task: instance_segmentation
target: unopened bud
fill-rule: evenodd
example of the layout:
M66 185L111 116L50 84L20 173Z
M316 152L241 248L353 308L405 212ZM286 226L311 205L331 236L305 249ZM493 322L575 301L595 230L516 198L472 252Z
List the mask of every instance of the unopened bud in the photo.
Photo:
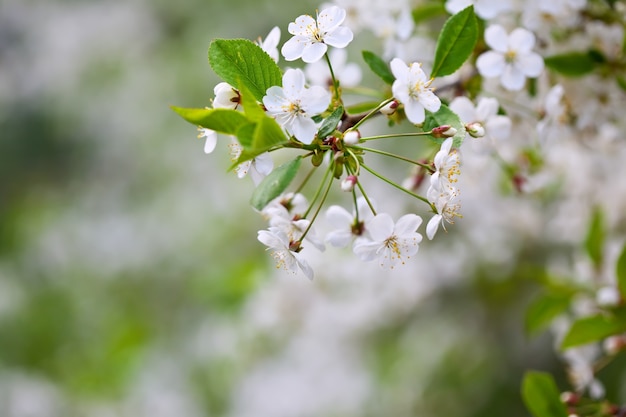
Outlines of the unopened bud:
M572 406L576 405L580 399L578 395L575 393L569 391L565 391L560 394L560 398L561 402L567 405Z
M474 122L472 123L466 124L465 127L467 131L470 135L471 136L475 138L480 138L484 136L485 134L485 130L482 124L478 122Z
M614 355L618 353L626 347L626 341L623 335L619 335L617 336L611 336L607 338L603 341L603 350L609 355Z
M341 187L342 191L351 192L358 181L357 177L353 175L348 175L341 183Z
M343 139L345 144L350 145L355 145L359 143L361 136L358 130L351 130L347 132L344 135Z
M432 129L431 134L434 138L452 137L457 134L457 129L449 125L442 125Z
M386 105L380 109L380 112L385 115L391 115L395 113L397 108L400 104L395 100Z

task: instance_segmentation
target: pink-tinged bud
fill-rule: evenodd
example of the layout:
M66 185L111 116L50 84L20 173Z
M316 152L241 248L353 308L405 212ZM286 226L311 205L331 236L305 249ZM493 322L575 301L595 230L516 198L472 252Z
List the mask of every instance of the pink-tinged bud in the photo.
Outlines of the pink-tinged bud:
M561 393L560 397L561 401L562 402L567 405L572 406L576 405L580 399L578 395L575 393L568 391L564 391L566 392Z
M432 131L431 135L436 138L451 137L452 137L457 134L457 129L449 125L442 125L440 126L432 129Z
M380 112L385 115L391 115L395 113L397 108L398 108L399 104L396 100L394 100L386 105L380 109Z
M353 191L354 188L358 181L357 177L353 175L348 175L341 183L341 187L342 191L349 192Z
M359 143L361 136L359 132L360 131L352 130L345 133L343 139L344 143L348 145L355 145Z
M472 123L466 124L465 127L467 131L470 135L471 136L475 138L480 138L484 136L485 134L485 130L482 124L478 122L474 122Z
M626 347L626 341L623 335L619 335L617 336L611 336L605 339L603 343L603 348L605 352L609 355L615 355Z

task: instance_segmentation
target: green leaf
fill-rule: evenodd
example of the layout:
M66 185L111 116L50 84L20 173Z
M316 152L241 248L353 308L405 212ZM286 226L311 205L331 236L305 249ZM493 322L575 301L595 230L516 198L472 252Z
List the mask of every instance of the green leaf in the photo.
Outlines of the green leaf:
M570 304L571 294L560 294L548 293L550 294L545 294L533 301L527 310L525 318L525 327L528 334L532 334L544 329L553 319L568 309Z
M279 66L256 44L246 39L235 39L231 40L217 39L212 42L209 48L208 55L209 62L212 68L218 76L231 85L243 85L251 91L255 98L259 101L264 97L268 88L272 86L281 85L282 81L282 76Z
M592 216L584 244L586 251L596 267L599 268L602 266L605 240L606 236L606 229L603 212L598 206L593 211Z
M625 244L616 264L616 274L617 278L618 288L622 297L622 298L626 299L626 246Z
M434 78L452 74L464 63L471 54L478 39L478 26L476 17L473 10L473 6L469 6L458 13L452 16L446 21L438 38L431 77Z
M301 164L302 158L297 156L297 158L280 166L274 170L266 177L263 180L255 190L251 199L251 205L256 209L260 211L271 201L282 193L289 185L296 175Z
M238 159L228 170L234 169L237 165L252 159L276 146L288 141L283 131L274 119L269 117L265 117L256 123L250 123L243 126L237 133L237 138L244 149Z
M626 311L623 307L606 313L582 318L574 322L572 326L564 338L561 344L561 349L564 349L601 340L609 336L621 333L626 331Z
M413 20L416 25L439 16L443 16L447 13L442 2L431 2L424 4L418 6L412 10L412 14Z
M344 110L342 106L340 106L332 112L323 122L317 133L318 138L323 139L334 132L336 128L344 113Z
M263 118L268 117L263 109L259 104L252 93L244 83L238 83L238 88L240 95L241 104L243 108L245 114L248 119L252 121L257 121Z
M428 131L436 127L444 125L449 125L455 128L457 132L454 137L453 147L460 147L465 137L466 132L464 125L457 114L450 110L446 105L442 104L439 110L435 113L427 111L425 121L423 127L424 131ZM439 144L443 143L444 138L436 138L428 136L429 138Z
M183 108L172 106L171 108L185 120L195 125L214 130L214 131L225 134L235 135L241 126L249 122L247 118L241 113L237 111L229 109L211 109L189 108Z
M555 55L544 58L544 62L547 67L563 75L574 77L582 76L591 72L596 68L597 60L590 52L569 52L563 54Z
M528 371L524 376L522 384L522 397L526 406L535 417L568 417L567 409L560 399L560 392L552 376L547 373L535 371Z
M388 84L393 84L395 78L388 65L384 60L372 52L365 50L362 53L363 58L366 63L372 71Z

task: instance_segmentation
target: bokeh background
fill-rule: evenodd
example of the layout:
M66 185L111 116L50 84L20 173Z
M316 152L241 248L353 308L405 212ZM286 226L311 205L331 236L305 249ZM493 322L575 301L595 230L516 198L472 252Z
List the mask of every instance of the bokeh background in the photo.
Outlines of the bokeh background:
M519 386L524 369L552 370L564 380L548 334L527 338L522 322L537 270L528 267L528 259L541 259L543 248L527 236L511 238L483 228L485 246L465 247L453 230L422 250L413 264L393 274L357 262L348 250L310 256L317 273L314 281L277 271L255 234L265 223L247 204L254 184L227 173L226 144L212 155L204 155L196 130L171 111L168 106L199 107L209 105L217 79L207 63L206 52L212 38L264 37L275 24L282 28L284 43L288 21L303 13L312 13L319 4L313 1L197 0L2 0L0 10L0 415L7 417L92 416L96 417L295 416L527 416L519 397ZM411 205L402 199L400 211Z

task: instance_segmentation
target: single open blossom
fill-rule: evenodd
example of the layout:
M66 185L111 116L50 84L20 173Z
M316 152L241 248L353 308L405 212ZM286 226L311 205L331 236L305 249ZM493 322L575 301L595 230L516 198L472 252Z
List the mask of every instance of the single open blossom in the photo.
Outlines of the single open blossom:
M472 145L487 149L496 145L498 141L505 140L510 136L511 128L511 121L509 117L498 114L499 104L495 98L490 98L484 97L477 101L476 107L467 97L461 96L455 98L449 105L450 109L457 114L466 125L467 132L473 137L482 139L478 141L471 141Z
M460 171L460 156L457 149L452 148L453 142L453 138L447 138L442 144L434 159L435 171L430 178L430 187L428 193L433 192L431 189L441 192L453 193L457 193L456 185Z
M277 46L280 40L281 32L279 27L275 26L269 33L264 40L259 37L257 43L274 61L278 63L279 59L279 54Z
M344 21L346 17L346 11L336 6L332 6L320 12L316 19L308 15L301 15L295 21L290 23L288 27L289 34L295 35L283 45L281 52L287 61L292 61L302 57L303 62L310 63L315 62L322 58L327 51L329 45L338 48L345 48L353 39L353 34L350 29L341 25Z
M326 220L333 226L334 230L328 233L325 240L334 247L347 247L353 239L362 236L365 232L365 222L369 221L373 216L372 212L365 198L361 196L357 200L357 208L359 217L357 222L356 210L351 214L344 208L337 205L333 205L328 208L326 212Z
M394 58L390 63L391 71L396 79L392 86L392 90L394 97L404 105L406 115L409 121L415 124L419 124L425 121L425 109L434 112L439 110L441 103L439 99L432 91L429 87L431 81L426 76L419 63L412 63L408 65L402 60L398 58Z
M409 258L417 253L419 248L419 244L422 240L422 235L416 231L422 222L422 218L414 214L409 214L402 216L395 225L391 216L385 213L379 213L369 221L365 223L370 237L368 238L359 238L355 243L353 249L354 253L363 261L371 261L377 259L381 267L385 269L392 269L399 264L404 264Z
M431 201L437 210L437 213L428 221L426 228L426 234L429 240L433 239L440 225L446 230L444 221L454 225L454 218L463 216L459 213L460 205L456 200L459 192L450 192L443 190L438 190L432 187L428 189L427 197L429 201Z
M296 242L292 242L284 232L278 229L270 227L269 230L262 230L258 232L258 240L272 250L272 256L276 261L276 267L286 270L295 274L300 270L310 279L313 279L313 271L301 254L292 247L295 246L300 247Z
M290 134L303 143L309 144L313 141L318 125L310 118L326 110L330 103L331 97L327 90L318 86L307 88L305 84L305 77L303 71L299 69L288 69L283 76L283 87L273 86L268 89L263 101L269 115L273 116L282 127Z
M486 42L493 50L481 54L476 61L476 67L481 75L488 78L499 77L502 85L505 89L513 91L522 90L526 77L538 77L544 69L544 62L540 55L532 51L535 44L535 37L533 33L523 28L516 28L509 35L501 25L491 25L485 31L484 37Z

